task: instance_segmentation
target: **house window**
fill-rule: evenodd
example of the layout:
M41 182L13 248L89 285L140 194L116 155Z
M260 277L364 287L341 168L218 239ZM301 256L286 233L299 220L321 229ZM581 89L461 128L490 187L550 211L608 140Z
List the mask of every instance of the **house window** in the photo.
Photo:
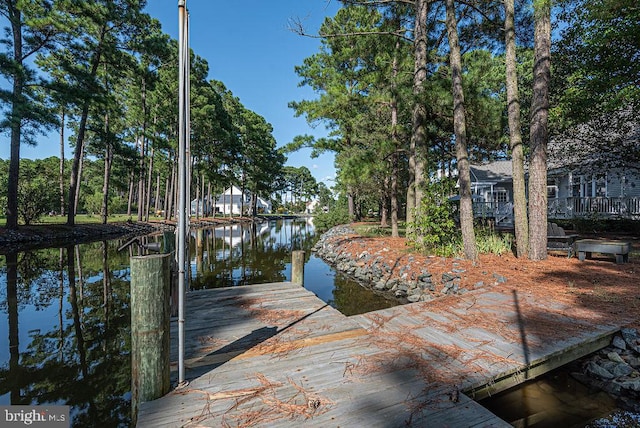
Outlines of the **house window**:
M548 185L547 188L547 198L550 199L556 199L558 196L558 186L556 185Z
M601 177L597 177L599 178L594 177L595 192L595 196L598 197L606 197L607 195L607 185L606 178L607 177L603 176Z
M607 189L606 176L596 177L598 176L582 176L581 181L582 197L607 197Z
M502 189L496 188L494 194L494 201L500 203L508 202L508 194L506 190Z

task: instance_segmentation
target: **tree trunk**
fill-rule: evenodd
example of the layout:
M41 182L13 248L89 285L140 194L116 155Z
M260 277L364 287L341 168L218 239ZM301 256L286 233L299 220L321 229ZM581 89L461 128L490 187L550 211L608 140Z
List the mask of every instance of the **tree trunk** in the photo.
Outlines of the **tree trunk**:
M149 164L147 176L147 188L145 193L146 195L144 207L144 217L145 221L149 221L149 214L151 203L151 193L153 177L154 158L155 152L153 145L151 151L149 158Z
M255 217L257 214L257 202L258 198L257 191L258 190L254 189L251 200L251 213L252 217Z
M399 72L397 54L400 48L400 41L398 40L395 45L395 49L392 67L393 80L392 81L391 116L391 123L392 133L391 137L393 145L393 152L391 158L390 193L390 213L391 219L392 237L399 237L398 216L398 185L399 163L398 159L401 142L398 133L398 104L397 79Z
M550 0L536 0L534 4L534 25L535 29L534 44L533 95L531 113L530 140L531 149L529 175L529 258L536 261L546 259L547 255L547 158L548 128L549 93L551 54Z
M129 184L128 189L129 187L128 197L127 214L130 218L132 211L132 207L134 188L134 174L132 170L129 175Z
M169 177L168 176L165 180L165 193L163 203L163 209L164 213L163 217L166 221L167 215L169 202L170 192L170 188L171 182Z
M144 216L145 196L145 169L144 164L146 153L147 112L146 109L146 80L143 75L141 85L142 118L142 132L140 138L140 155L139 168L140 174L138 184L138 221L142 221Z
M11 100L10 133L10 157L7 196L7 213L6 228L14 230L18 228L18 192L22 122L21 104L23 103L24 77L22 73L23 57L22 28L21 14L20 10L16 7L15 2L6 2L8 10L9 19L11 23L13 39L13 57L16 68L12 74L13 82Z
M212 185L210 180L208 180L207 187L207 196L209 203L210 211L210 215L211 217L215 217L215 202L212 196Z
M142 221L143 217L144 206L145 196L145 168L144 164L145 154L145 140L144 135L141 136L139 141L140 153L139 169L137 200L137 217L138 221Z
M196 193L195 197L196 203L196 219L200 219L200 209L202 208L203 214L205 210L201 207L201 203L200 198L201 197L200 192L200 177L198 174L196 177Z
M240 216L244 215L245 210L244 206L244 202L246 189L246 174L244 170L245 169L243 169L241 185L241 203Z
M110 140L109 135L109 118L107 113L105 116L105 134L107 139L106 144L105 150L104 165L103 192L103 196L101 213L102 217L102 224L107 224L108 216L109 188L110 180L110 176L113 154L113 147Z
M414 103L412 118L412 133L410 141L409 160L409 183L407 191L407 201L406 212L407 232L411 233L414 229L413 224L416 212L422 200L426 157L426 131L425 127L426 117L426 110L421 98L424 91L424 86L427 76L427 20L430 0L415 0L414 48L414 72L413 85Z
M506 51L505 55L506 67L506 82L510 144L512 160L512 167L514 214L514 227L516 243L516 254L518 258L527 257L528 253L528 230L527 207L524 170L524 153L521 134L520 105L517 77L515 32L514 21L514 0L504 0L505 12L505 41Z
M84 163L84 140L81 144L80 156L76 175L77 179L77 184L75 188L75 193L73 203L74 220L76 211L77 213L77 208L79 204L80 186L82 176L82 172Z
M60 151L59 174L59 181L60 203L60 215L64 217L65 209L64 186L64 162L65 158L64 143L65 114L64 107L61 112L60 142Z
M201 188L200 195L201 193L202 203L202 209L203 217L207 217L208 215L208 202L205 196L205 178L204 174L201 174L200 178Z
M176 191L176 184L177 178L175 161L172 165L171 176L170 190L169 194L168 201L169 202L167 211L165 214L166 218L173 218L173 211L175 204L177 192Z
M160 189L160 175L161 174L157 173L156 178L156 187L154 205L154 215L157 215L159 209Z
M446 14L446 22L450 51L450 62L452 77L454 108L454 130L456 142L455 146L459 178L460 206L460 220L465 258L471 260L477 259L477 253L473 223L473 212L472 205L470 171L466 138L466 124L464 100L464 92L462 82L462 66L455 11L454 0L445 0Z
M355 200L352 187L353 186L347 185L348 212L349 220L351 221L355 221L357 216L355 206Z
M77 132L76 145L74 151L74 156L69 186L67 225L71 226L75 225L75 217L77 205L77 190L79 186L79 173L81 157L83 152L83 146L85 138L86 127L88 116L90 102L89 98L84 100ZM103 26L100 33L100 38L98 46L91 60L91 67L90 78L94 79L97 73L101 57L101 48L107 28Z

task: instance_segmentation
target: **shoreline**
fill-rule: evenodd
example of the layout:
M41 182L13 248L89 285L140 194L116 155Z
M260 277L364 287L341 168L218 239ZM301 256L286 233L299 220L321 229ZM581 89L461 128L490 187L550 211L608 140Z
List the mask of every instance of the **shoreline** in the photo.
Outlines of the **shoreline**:
M125 238L143 235L175 229L176 222L172 220L152 220L146 221L134 221L114 222L105 224L99 223L79 223L73 226L69 226L64 223L22 225L16 230L9 230L4 227L0 227L0 254L6 254L31 250L41 249L86 243L107 239ZM205 217L197 219L191 219L190 227L208 227L222 225L231 225L264 219L258 218L242 217L224 218Z

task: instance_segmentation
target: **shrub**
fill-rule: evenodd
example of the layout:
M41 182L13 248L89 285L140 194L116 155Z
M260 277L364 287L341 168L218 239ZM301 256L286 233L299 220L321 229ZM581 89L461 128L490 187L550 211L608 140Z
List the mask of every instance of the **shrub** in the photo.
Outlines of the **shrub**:
M419 207L415 214L415 218L411 228L412 232L407 235L408 240L419 252L437 252L437 249L452 248L454 243L459 240L459 234L454 219L454 206L449 200L449 196L452 192L453 188L453 182L448 179L443 180L431 183L425 188L424 195Z
M337 225L350 223L350 220L348 212L348 207L345 200L341 199L333 205L327 212L316 211L317 213L314 218L314 226L319 232L323 232Z
M37 220L45 213L56 210L56 206L59 202L59 192L51 190L50 184L43 179L37 178L30 181L20 181L18 188L18 216L26 226Z
M476 230L476 247L479 254L485 254L489 253L499 255L512 252L513 242L513 235L508 233L500 234L489 228L480 228Z

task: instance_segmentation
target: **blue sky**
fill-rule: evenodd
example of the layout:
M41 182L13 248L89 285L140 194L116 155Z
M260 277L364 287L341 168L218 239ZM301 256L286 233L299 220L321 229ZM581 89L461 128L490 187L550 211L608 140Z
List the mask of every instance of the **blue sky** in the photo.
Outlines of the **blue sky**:
M187 0L187 7L190 13L190 43L194 52L209 63L209 78L222 81L242 103L245 107L263 116L274 128L273 134L279 146L289 143L296 135L307 134L318 136L327 135L323 126L315 129L308 126L304 118L295 118L292 110L287 107L289 102L318 97L310 89L297 87L300 79L294 72L294 67L301 64L305 58L317 52L320 40L297 35L288 29L291 20L299 19L310 33L315 33L326 16L334 16L340 4L335 0L246 0L241 2L209 0ZM330 188L335 174L333 154L327 154L315 159L310 159L310 150L304 150L290 155L287 165L297 166L307 166L318 181L325 181ZM163 31L177 40L178 34L178 0L148 0L146 11L161 22ZM59 140L56 132L49 137L43 137L37 147L21 146L21 157L33 159L59 155ZM3 142L0 146L0 158L9 159L9 140L2 135Z

